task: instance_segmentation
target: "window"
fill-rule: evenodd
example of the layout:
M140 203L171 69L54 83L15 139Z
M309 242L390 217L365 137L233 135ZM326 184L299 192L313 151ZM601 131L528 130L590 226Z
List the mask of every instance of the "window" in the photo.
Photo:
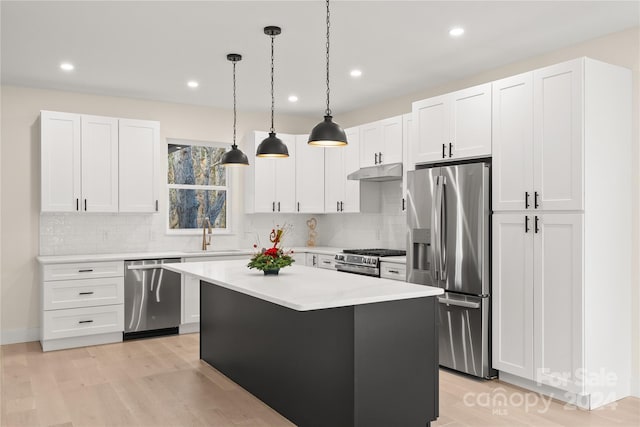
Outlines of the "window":
M208 218L214 230L225 232L229 230L228 223L228 177L226 168L220 164L221 157L225 152L226 146L206 143L193 143L189 141L171 140L168 146L168 163L167 174L169 208L168 217L168 230L175 232L186 232L201 229L204 218Z

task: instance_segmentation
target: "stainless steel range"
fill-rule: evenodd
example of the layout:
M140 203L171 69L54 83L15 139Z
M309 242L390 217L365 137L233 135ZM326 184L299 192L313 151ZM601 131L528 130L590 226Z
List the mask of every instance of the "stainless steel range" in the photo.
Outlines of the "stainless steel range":
M380 277L380 270L379 266L381 257L396 256L405 256L407 252L403 250L381 249L345 249L342 253L335 255L336 267L338 271L353 273L375 277Z

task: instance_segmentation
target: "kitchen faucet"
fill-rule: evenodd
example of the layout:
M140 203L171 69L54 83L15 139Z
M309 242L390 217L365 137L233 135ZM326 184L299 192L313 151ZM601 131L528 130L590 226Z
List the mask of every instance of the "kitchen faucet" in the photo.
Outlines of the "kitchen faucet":
M211 244L212 231L212 227L210 221L208 217L204 217L203 220L202 225L203 229L202 248L203 251L206 251L208 246Z

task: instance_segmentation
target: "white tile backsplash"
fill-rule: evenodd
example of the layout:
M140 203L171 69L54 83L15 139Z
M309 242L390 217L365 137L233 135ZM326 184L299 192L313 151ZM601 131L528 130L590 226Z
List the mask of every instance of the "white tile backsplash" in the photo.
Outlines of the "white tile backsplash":
M405 215L401 210L401 181L380 183L382 205L380 214L326 214L312 215L290 214L257 214L236 216L233 234L213 235L212 244L215 248L251 248L258 236L263 246L267 245L270 231L277 224L290 223L294 228L284 243L286 247L305 246L308 238L307 220L313 216L318 220L316 245L338 247L380 247L398 249L405 249ZM202 235L167 235L165 217L157 214L40 214L40 255L70 255L74 254L160 251L192 251L200 248Z

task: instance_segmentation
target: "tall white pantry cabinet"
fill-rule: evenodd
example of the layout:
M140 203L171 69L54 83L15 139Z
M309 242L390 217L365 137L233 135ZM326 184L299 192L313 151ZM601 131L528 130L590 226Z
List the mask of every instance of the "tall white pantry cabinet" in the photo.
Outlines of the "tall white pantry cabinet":
M493 367L500 370L500 379L549 394L582 407L593 409L630 394L631 290L631 74L629 70L587 58L582 58L493 82L493 289Z

